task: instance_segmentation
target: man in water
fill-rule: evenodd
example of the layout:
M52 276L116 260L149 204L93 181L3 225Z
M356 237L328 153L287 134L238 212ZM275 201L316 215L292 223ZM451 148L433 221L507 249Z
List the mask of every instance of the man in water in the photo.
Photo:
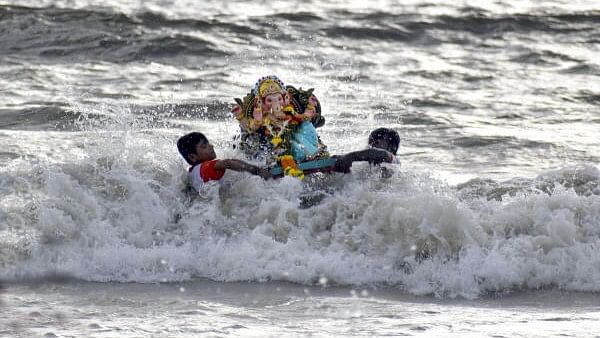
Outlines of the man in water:
M388 128L378 128L371 132L368 141L369 148L363 150L347 153L349 154L335 156L336 160L334 168L334 171L346 173L350 172L350 168L353 162L362 161L367 161L371 164L378 165L382 163L400 163L396 157L400 142L400 138L397 132Z
M209 181L218 181L223 177L227 169L237 171L241 171L260 176L266 179L271 177L270 172L264 168L253 165L237 159L226 159L218 160L214 148L205 135L199 132L192 132L181 137L177 142L177 147L181 155L191 167L189 169L189 176L191 184L197 191L201 191L202 186Z

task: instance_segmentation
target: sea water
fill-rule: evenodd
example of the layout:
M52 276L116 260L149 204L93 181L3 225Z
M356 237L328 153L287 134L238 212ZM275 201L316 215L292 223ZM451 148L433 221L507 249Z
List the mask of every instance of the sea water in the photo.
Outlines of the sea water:
M188 336L371 336L399 335L464 336L597 336L600 298L600 147L596 139L600 129L600 7L593 1L500 1L488 4L471 1L284 2L102 1L45 1L0 1L0 278L1 336L171 337ZM232 145L239 128L229 112L234 97L243 97L259 77L274 73L287 84L316 90L327 123L317 131L333 155L366 148L369 131L382 126L398 130L402 140L392 177L382 177L377 169L358 162L349 174L313 175L302 181L290 177L269 181L233 171L198 195L187 189L186 166L175 148L177 137L194 130L207 134L220 158L242 158Z

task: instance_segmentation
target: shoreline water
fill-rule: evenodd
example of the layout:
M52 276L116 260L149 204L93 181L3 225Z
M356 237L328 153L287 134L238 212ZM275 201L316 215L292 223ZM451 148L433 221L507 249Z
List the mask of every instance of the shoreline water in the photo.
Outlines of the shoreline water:
M572 337L593 337L600 327L600 294L545 290L521 291L483 296L474 300L438 298L427 296L412 296L393 288L366 288L306 286L281 282L250 283L246 282L225 283L203 280L181 283L142 284L136 283L95 283L76 281L40 281L34 283L16 284L4 284L0 305L4 314L1 324L0 337L52 337L75 336L98 337L137 337L141 336L166 337L218 336L225 337L272 337L283 336L294 337L387 336L514 337L518 336L533 337L567 336Z

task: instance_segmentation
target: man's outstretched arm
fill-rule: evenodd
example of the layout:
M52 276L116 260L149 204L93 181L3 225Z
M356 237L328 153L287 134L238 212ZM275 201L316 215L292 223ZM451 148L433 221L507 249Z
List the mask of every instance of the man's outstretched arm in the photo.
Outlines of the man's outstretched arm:
M371 148L367 149L353 152L340 156L336 156L336 161L335 165L334 170L340 172L349 172L351 166L353 162L360 161L367 161L372 164L379 164L385 162L391 163L393 160L393 154L385 150L376 148Z
M228 169L241 172L247 172L261 177L266 179L272 177L269 171L265 168L264 168L250 164L241 160L235 159L224 159L219 161L215 164L215 168L220 170L223 169Z

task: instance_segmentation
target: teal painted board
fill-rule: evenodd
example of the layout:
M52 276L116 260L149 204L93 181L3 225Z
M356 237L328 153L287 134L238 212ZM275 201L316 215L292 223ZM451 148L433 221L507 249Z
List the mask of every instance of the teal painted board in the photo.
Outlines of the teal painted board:
M325 171L331 170L335 164L336 161L335 158L328 158L326 159L322 159L310 161L302 162L298 164L298 168L304 171L312 172ZM283 175L283 170L279 165L270 169L270 173L274 176L279 176Z

